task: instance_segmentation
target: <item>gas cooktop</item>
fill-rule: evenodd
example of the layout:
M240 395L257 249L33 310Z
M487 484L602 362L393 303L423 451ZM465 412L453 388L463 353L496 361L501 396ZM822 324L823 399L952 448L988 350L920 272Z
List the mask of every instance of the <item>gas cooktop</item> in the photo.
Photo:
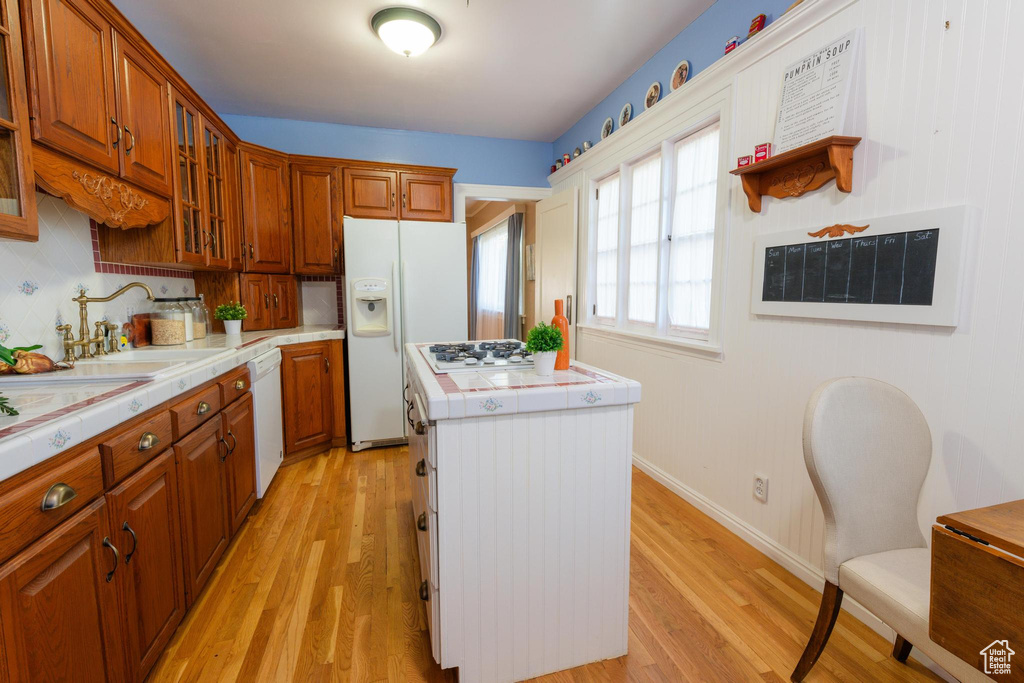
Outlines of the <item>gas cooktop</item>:
M452 372L467 371L507 370L524 367L533 367L533 356L525 352L522 341L505 339L489 341L419 344L418 348L435 374L444 374Z

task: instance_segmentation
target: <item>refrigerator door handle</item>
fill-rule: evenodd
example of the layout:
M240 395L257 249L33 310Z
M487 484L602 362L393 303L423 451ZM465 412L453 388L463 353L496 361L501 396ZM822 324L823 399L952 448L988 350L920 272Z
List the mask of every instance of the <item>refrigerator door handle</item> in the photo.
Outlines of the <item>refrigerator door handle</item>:
M406 268L406 263L404 258L401 263L401 281L400 290L402 302L403 303L401 316L402 328L402 341L404 346L405 340L406 317L405 310L405 290Z
M395 353L399 353L398 330L398 318L397 307L394 300L395 298L393 293L392 298L392 319L393 328L392 333L393 341L393 345ZM391 270L392 280L392 292L394 293L396 278L396 262L393 261ZM399 302L403 304L405 302Z

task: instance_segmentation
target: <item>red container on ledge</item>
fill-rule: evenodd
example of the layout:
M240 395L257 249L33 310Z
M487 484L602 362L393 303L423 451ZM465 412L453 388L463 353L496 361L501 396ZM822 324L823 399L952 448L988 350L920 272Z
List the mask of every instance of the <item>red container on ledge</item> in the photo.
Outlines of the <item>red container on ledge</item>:
M772 156L772 144L769 142L760 144L755 147L754 161L755 163L763 161Z
M745 155L747 156L742 156L738 158L737 163L737 167L742 167L749 166L752 162L752 155Z
M568 320L564 314L564 303L562 299L555 299L555 314L551 321L551 325L556 327L561 330L563 341L563 345L561 350L557 352L555 363L555 370L568 370L570 361Z

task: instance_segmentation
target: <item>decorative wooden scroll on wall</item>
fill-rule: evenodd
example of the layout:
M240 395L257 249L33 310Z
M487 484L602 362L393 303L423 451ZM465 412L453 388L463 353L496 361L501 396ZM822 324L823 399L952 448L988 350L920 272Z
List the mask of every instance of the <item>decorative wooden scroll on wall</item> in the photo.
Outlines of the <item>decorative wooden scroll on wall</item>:
M171 205L167 199L138 187L119 178L52 151L41 145L33 145L33 159L36 183L46 192L62 199L71 206L103 224L120 229L141 228L164 221L170 214Z
M754 164L734 169L731 173L739 176L751 210L757 214L761 211L763 195L769 195L780 199L800 196L807 192L817 189L834 179L838 190L849 193L852 189L853 150L860 141L859 137L831 136L788 151Z
M962 206L879 218L864 222L832 225L820 229L767 234L755 240L751 311L756 314L948 326L957 326L961 286L966 258L969 211Z

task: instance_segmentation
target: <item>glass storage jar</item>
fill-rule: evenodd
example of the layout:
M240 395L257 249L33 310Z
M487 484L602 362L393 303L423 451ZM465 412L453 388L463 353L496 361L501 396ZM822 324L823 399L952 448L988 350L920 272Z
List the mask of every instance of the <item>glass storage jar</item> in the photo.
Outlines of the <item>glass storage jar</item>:
M187 297L179 297L177 301L180 308L183 320L185 324L185 331L186 341L189 342L194 340L193 318L190 303L190 299Z
M193 298L190 302L192 310L194 339L203 339L207 336L209 328L209 312L203 300L203 296L202 294L197 298Z
M154 303L154 309L150 316L151 344L156 345L178 345L186 342L186 327L184 310L175 298L155 298Z

